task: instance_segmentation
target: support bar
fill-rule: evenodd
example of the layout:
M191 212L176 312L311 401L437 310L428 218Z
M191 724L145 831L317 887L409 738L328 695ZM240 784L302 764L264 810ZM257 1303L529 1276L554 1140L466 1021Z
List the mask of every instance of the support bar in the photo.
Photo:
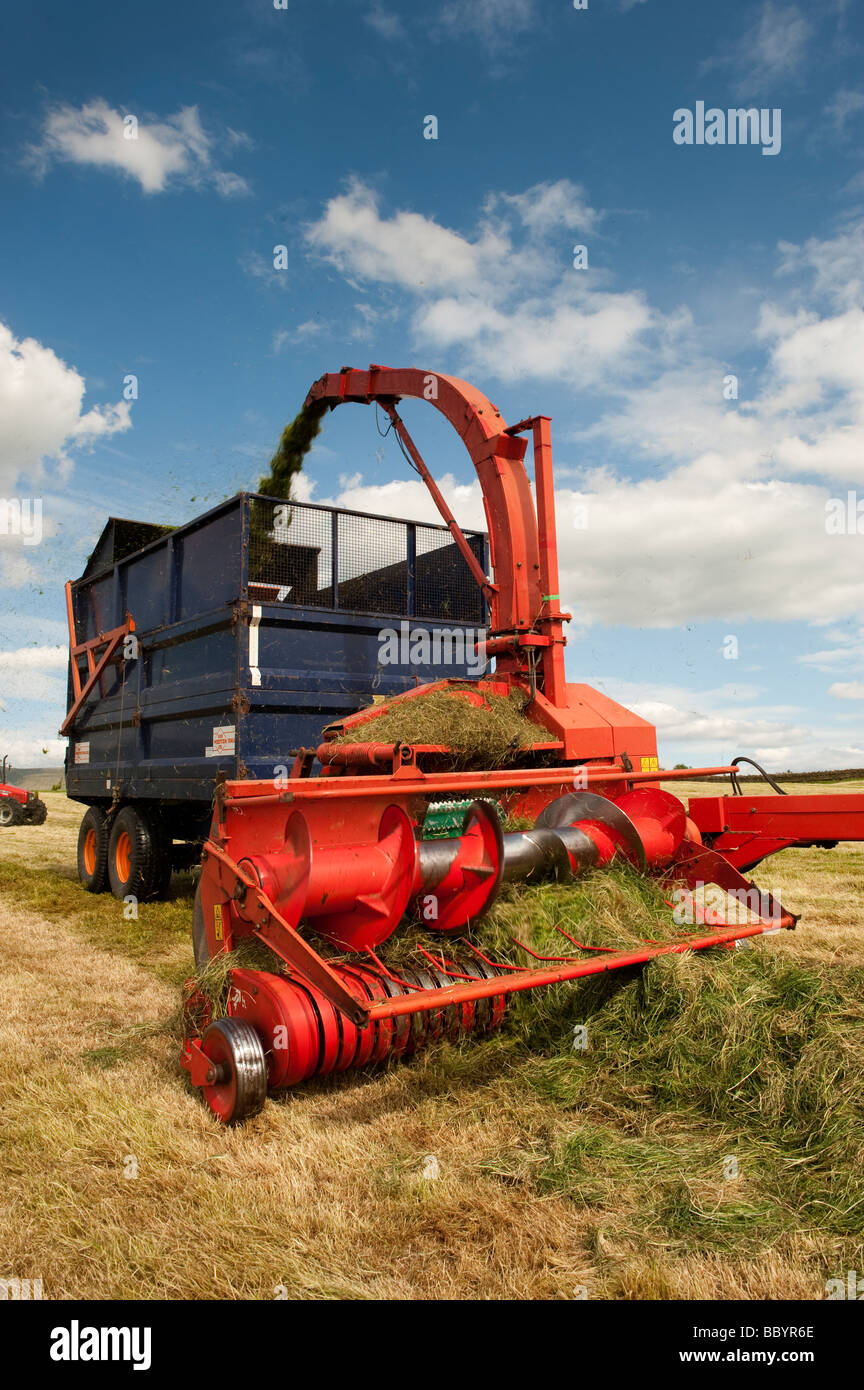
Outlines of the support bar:
M527 990L646 963L655 957L729 944L735 941L779 930L777 926L752 925L714 933L704 937L692 936L679 941L650 946L633 952L623 952L583 961L576 961L571 965L542 969L528 969L506 976L415 993L374 1004L369 1012L370 1021L446 1007L453 1004Z

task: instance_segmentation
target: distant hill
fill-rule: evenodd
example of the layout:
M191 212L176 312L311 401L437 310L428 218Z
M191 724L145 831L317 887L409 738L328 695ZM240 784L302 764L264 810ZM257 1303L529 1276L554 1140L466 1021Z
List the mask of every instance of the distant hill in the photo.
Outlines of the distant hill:
M825 782L829 783L864 779L864 768L853 769L831 770L800 772L788 771L771 773L772 778L781 784L785 780L797 782ZM738 774L738 781L742 783L760 782L764 780L760 774ZM724 776L710 778L698 779L707 782L727 782L728 778Z
M65 784L64 771L63 767L43 767L36 769L11 767L7 769L6 779L10 784L23 787L29 790L42 791L51 789L59 783L62 788Z

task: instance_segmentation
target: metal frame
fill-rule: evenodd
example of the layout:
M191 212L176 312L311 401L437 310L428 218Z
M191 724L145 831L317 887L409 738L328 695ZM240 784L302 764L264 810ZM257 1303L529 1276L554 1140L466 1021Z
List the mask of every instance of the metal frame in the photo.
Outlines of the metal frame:
M117 648L126 636L135 631L135 624L131 614L127 613L123 624L84 642L77 642L71 581L67 581L65 588L70 650L70 668L73 686L73 699L59 732L61 736L65 736L110 663L117 658ZM78 658L86 654L88 674L86 681L82 684ZM97 661L96 652L105 647Z

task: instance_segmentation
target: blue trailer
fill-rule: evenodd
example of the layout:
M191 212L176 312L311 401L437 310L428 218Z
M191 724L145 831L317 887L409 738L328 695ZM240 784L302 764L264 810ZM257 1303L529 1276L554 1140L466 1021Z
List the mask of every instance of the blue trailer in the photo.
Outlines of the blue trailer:
M482 676L472 648L487 619L485 599L446 527L267 497L244 491L180 528L110 518L80 578L66 585L70 638L66 772L67 794L88 806L79 834L78 871L85 888L143 899L165 895L172 870L194 861L207 832L216 780L288 776L298 750L317 747L329 722L430 679ZM392 633L407 630L412 637L425 630L436 662L392 662ZM489 571L486 533L468 531L467 538L485 573ZM422 638L410 651L424 651Z

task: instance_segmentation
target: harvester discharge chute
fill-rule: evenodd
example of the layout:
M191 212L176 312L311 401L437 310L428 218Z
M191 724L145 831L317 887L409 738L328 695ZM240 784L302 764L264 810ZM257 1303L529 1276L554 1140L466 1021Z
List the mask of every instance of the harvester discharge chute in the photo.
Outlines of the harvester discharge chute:
M742 796L735 765L667 772L659 768L654 727L593 688L565 681L563 625L569 616L560 608L549 419L540 415L507 428L495 406L461 379L416 370L374 367L325 375L312 386L306 405L376 404L388 414L404 450L424 480L490 607L486 655L495 657L495 675L472 682L437 682L360 711L326 730L321 747L298 751L290 777L268 781L227 781L218 786L195 907L195 961L206 968L253 938L273 954L273 969L228 968L227 1017L214 1019L208 995L189 982L183 1064L217 1117L231 1123L259 1109L269 1089L291 1086L310 1077L410 1054L429 1041L488 1031L501 1023L509 993L640 965L660 955L703 949L793 927L798 919L742 873L781 848L864 838L864 796ZM469 938L470 928L492 905L503 881L566 880L619 859L662 879L687 910L688 931L626 949L587 947L562 931L562 955L543 959L525 945L522 965L488 958ZM449 744L385 739L376 733L396 708L441 693L483 709L493 699L517 697L535 737L515 748L505 765L460 770ZM399 400L428 399L459 431L480 479L490 539L493 577L485 575L396 410ZM410 967L388 967L377 953L403 920L417 921L429 934ZM690 798L688 808L659 783L729 776L729 794ZM533 439L536 503L525 468L526 434ZM503 831L502 813L528 823L529 829ZM724 904L744 901L746 913L724 911Z

